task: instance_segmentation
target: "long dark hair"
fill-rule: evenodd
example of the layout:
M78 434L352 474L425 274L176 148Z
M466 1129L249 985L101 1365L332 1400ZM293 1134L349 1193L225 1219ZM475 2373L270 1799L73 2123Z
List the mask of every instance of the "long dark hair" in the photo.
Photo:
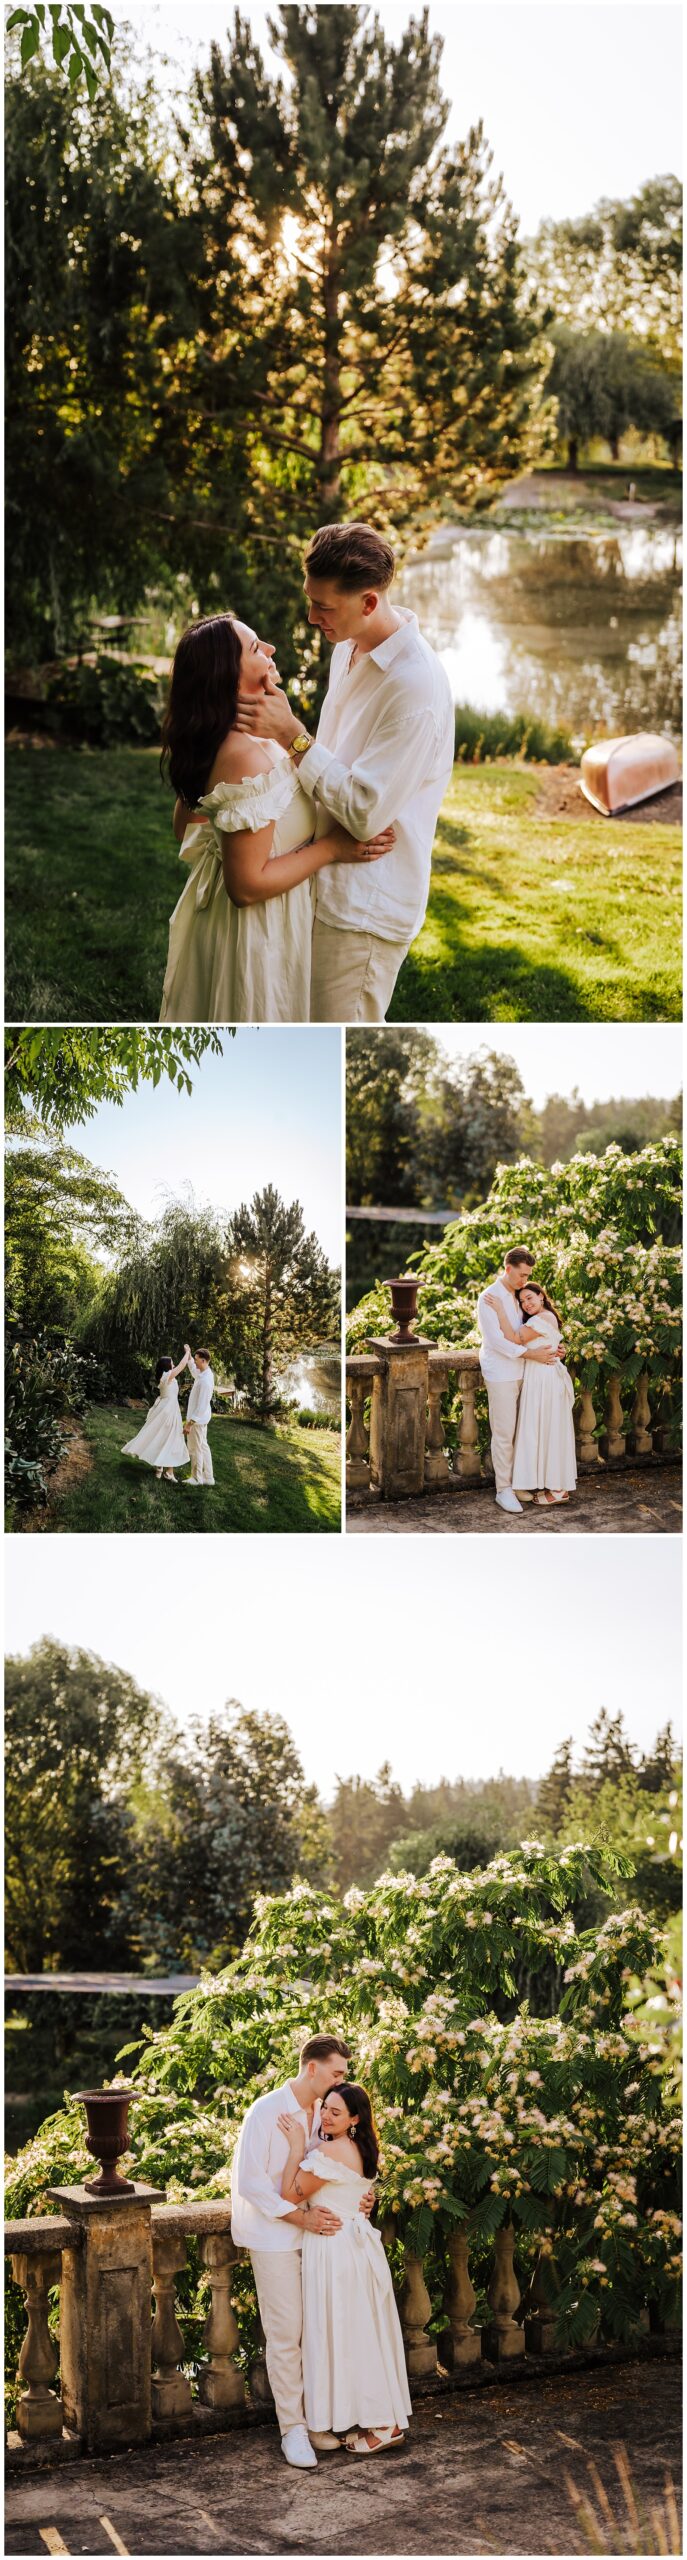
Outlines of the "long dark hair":
M377 2172L380 2145L369 2095L361 2085L352 2083L335 2084L327 2093L322 2101L323 2108L331 2095L342 2099L350 2115L359 2118L353 2132L362 2161L364 2174L373 2179Z
M561 1317L546 1289L530 1278L516 1293L517 1298L521 1306L521 1312L525 1313L521 1305L522 1300L523 1290L533 1291L542 1298L544 1308L552 1313L560 1329L562 1321Z
M168 701L162 725L161 772L167 771L174 791L191 810L207 788L216 755L236 717L241 663L241 644L233 617L227 613L204 618L190 625L179 640L173 663Z
M156 1384L159 1384L161 1377L172 1369L173 1363L170 1355L163 1355L156 1364L155 1375Z

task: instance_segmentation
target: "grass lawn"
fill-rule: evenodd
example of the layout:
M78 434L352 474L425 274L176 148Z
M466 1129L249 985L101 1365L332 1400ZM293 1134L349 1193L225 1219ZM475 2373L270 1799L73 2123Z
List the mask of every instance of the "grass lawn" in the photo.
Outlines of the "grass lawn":
M173 1484L157 1480L153 1470L120 1454L144 1418L125 1406L99 1406L88 1409L81 1428L93 1460L57 1493L39 1524L51 1532L126 1533L307 1533L339 1530L341 1511L341 1440L334 1433L280 1426L266 1428L219 1418L210 1427L210 1441L216 1486L191 1491L184 1475ZM12 1524L21 1527L21 1514Z
M679 962L679 831L676 827L534 817L539 780L534 770L502 763L457 768L438 826L429 917L401 973L391 1011L397 1021L673 1020L681 1017ZM6 927L8 958L7 1016L10 1021L134 1021L157 1019L166 957L168 919L183 883L154 752L122 749L90 754L15 748L7 754Z
M679 826L534 816L540 783L537 771L508 764L456 767L436 833L429 914L400 974L389 1017L398 1022L479 1021L673 1020L681 1018L680 927L681 842Z

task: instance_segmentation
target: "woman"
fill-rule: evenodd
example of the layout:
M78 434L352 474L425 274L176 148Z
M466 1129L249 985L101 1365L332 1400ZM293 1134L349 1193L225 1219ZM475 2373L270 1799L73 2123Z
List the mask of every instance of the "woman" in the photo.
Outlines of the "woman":
M548 1365L526 1358L519 1402L513 1457L513 1484L523 1490L535 1489L539 1506L564 1504L576 1486L577 1472L573 1417L574 1389L568 1372L561 1360ZM526 1351L528 1345L542 1341L555 1351L562 1340L559 1315L545 1289L530 1283L515 1293L526 1321L518 1330L511 1325L497 1296L490 1298L505 1337Z
M186 1345L182 1358L175 1368L169 1355L165 1355L158 1361L156 1369L157 1397L147 1414L145 1422L137 1436L123 1448L122 1454L127 1454L154 1468L159 1481L164 1473L167 1481L175 1482L174 1469L187 1463L188 1455L180 1415L177 1379L187 1362L189 1354Z
M300 784L295 762L281 747L240 733L235 726L239 698L274 688L278 680L271 647L229 613L198 621L185 632L176 651L163 733L163 762L177 795L173 824L190 874L172 918L160 1019L169 1022L288 1022L309 1020L314 877L328 863L377 860L395 839L391 827L365 845L358 844L333 820L315 842L316 807Z
M302 2251L303 2321L303 2367L306 2425L311 2432L344 2434L347 2449L357 2455L372 2455L402 2441L411 2411L400 2324L381 2236L359 2212L362 2197L376 2179L379 2147L369 2096L359 2084L345 2083L329 2091L322 2103L318 2132L305 2151L306 2135L301 2122L287 2111L278 2118L290 2152L281 2183L282 2196L301 2206L324 2188L336 2190L328 2200L342 2227L332 2235L304 2232Z

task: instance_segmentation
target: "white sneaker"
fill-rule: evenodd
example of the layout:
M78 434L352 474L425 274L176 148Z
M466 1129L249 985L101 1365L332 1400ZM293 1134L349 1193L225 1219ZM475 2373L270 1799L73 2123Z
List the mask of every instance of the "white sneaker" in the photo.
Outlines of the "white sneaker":
M522 1511L522 1506L512 1488L505 1488L496 1494L496 1504L507 1512L518 1513Z
M284 2458L292 2467L305 2468L317 2467L317 2459L304 2424L290 2428L282 2438L281 2442Z

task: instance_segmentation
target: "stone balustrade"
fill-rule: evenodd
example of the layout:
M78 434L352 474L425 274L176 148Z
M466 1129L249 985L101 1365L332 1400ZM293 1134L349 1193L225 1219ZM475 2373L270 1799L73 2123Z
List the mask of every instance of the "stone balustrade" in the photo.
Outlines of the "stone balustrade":
M490 1450L480 1453L479 1417L487 1418L487 1398L476 1348L456 1345L439 1349L418 1335L403 1343L384 1338L374 1341L368 1353L353 1355L346 1360L347 1397L351 1413L346 1446L346 1488L352 1501L395 1500L437 1490L455 1494L493 1479ZM615 1374L603 1390L577 1389L574 1417L578 1467L583 1472L664 1455L670 1442L661 1393L651 1390L645 1373L624 1403L620 1378ZM456 1408L457 1444L449 1449L446 1437L447 1401Z
M95 2200L79 2188L58 2191L67 2202L63 2214L7 2224L4 2246L25 2299L27 2325L19 2359L20 2396L7 2458L15 2467L182 2435L192 2436L256 2421L273 2407L262 2337L250 2372L242 2366L231 2286L239 2253L231 2240L229 2203L160 2203L156 2191L138 2185L132 2195ZM554 2245L546 2235L523 2298L515 2262L515 2234L506 2224L494 2236L492 2270L487 2288L489 2316L480 2328L475 2322L476 2296L470 2273L470 2238L464 2225L449 2236L444 2331L431 2334L431 2302L421 2257L406 2251L398 2301L413 2396L441 2380L458 2384L476 2363L497 2368L566 2351L557 2317ZM184 2317L176 2296L190 2241L197 2243L210 2294L201 2348L184 2337ZM654 2307L647 2302L640 2327L659 2329ZM59 2291L59 2341L50 2322L51 2300ZM382 2229L387 2246L395 2237L392 2219Z

